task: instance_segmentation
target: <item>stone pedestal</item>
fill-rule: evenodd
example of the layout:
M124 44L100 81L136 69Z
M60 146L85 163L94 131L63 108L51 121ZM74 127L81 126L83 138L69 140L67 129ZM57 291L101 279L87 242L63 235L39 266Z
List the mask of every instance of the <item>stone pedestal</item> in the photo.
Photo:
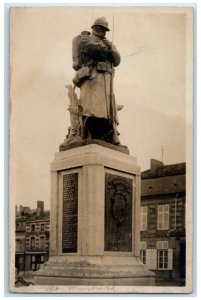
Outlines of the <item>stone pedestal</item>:
M135 158L127 154L95 144L91 144L57 153L51 165L51 210L50 253L49 261L43 265L41 269L35 273L35 283L53 285L154 285L154 275L139 261L140 221L140 169Z

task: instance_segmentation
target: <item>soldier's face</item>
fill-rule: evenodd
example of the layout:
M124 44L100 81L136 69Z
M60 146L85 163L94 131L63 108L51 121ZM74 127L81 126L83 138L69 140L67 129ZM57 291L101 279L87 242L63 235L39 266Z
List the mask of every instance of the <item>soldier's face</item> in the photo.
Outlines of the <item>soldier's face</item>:
M104 36L105 38L106 33L106 29L102 26L96 25L98 26L94 26L94 30L98 33L99 36L103 38Z

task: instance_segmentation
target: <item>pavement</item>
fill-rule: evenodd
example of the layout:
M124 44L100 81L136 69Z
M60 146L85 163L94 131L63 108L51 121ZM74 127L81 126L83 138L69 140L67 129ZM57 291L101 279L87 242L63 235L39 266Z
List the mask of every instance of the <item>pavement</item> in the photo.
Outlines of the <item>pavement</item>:
M170 280L162 279L157 279L156 277L155 286L185 286L185 279L168 279Z

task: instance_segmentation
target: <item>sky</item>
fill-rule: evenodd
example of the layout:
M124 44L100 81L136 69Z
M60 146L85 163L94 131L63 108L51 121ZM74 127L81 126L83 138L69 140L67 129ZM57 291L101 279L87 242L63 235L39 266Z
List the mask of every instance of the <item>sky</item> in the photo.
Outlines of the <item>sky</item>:
M18 8L11 10L10 37L10 188L12 199L16 205L21 205L35 207L37 200L45 200L45 208L49 209L50 189L50 164L64 139L70 124L67 108L68 104L67 92L65 85L72 83L74 72L72 68L72 39L83 30L89 30L94 20L98 17L105 16L111 30L107 37L115 44L121 55L121 64L115 69L114 90L117 103L124 105L124 109L119 112L119 130L121 143L127 145L131 155L136 157L142 171L150 167L150 158L162 160L162 146L164 164L172 164L186 161L186 157L188 150L186 146L191 128L191 113L192 109L191 92L189 85L189 68L191 64L191 52L189 40L190 33L188 25L191 20L186 10L179 8L170 9L123 7L56 7L42 8Z

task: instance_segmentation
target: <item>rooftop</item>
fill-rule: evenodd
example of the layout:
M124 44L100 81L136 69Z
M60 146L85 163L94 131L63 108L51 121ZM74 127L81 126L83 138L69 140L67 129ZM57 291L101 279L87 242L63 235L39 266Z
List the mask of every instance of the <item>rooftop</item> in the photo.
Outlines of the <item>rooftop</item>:
M185 162L174 164L168 165L164 165L163 162L153 159L151 159L151 165L150 169L147 170L142 172L141 175L142 180L145 179L156 178L170 176L185 174L186 172L186 164Z

